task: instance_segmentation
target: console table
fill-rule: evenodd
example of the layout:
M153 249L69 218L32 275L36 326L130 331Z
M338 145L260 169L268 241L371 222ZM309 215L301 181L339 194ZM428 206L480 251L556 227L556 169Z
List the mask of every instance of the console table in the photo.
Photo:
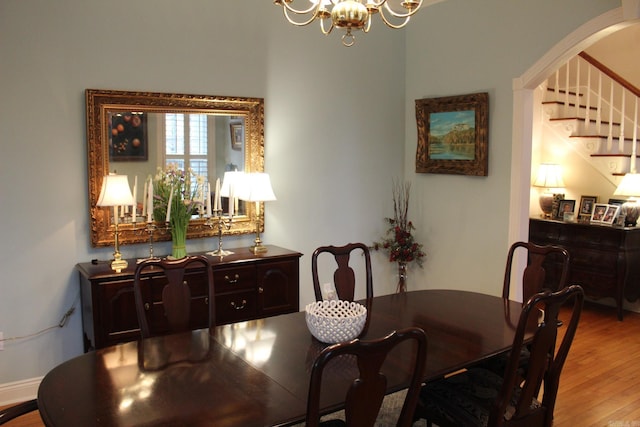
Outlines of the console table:
M216 324L225 324L299 311L299 260L301 253L267 244L268 252L254 255L248 248L232 248L233 254L222 257L207 255L214 275L216 312ZM140 339L140 333L136 314L133 287L136 259L128 259L128 268L119 273L113 272L108 261L80 263L76 266L79 272L82 308L84 351L101 348L115 344ZM197 270L185 274L194 274L195 290L192 290L192 308L198 327L206 326L206 310L197 304L208 304L208 300L203 298L206 287L198 291ZM143 273L146 277L152 273Z
M529 240L534 243L544 245L549 244L560 245L567 249L570 255L569 284L580 284L588 296L595 298L613 297L616 303L618 320L623 320L623 299L625 298L631 302L636 301L640 295L640 227L618 227L532 218L529 224ZM559 266L552 265L547 268L546 283L556 283L559 279Z

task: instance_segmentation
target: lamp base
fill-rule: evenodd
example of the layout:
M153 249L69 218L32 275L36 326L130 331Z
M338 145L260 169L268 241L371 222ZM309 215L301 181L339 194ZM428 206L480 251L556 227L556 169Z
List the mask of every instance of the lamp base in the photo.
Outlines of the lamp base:
M128 267L128 263L125 259L121 259L121 255L118 253L112 261L111 263L111 267L116 273L120 273L122 270L127 268Z
M539 197L539 204L543 214L542 213L543 218L551 218L552 211L553 205L553 194L544 192Z
M635 227L638 219L640 215L640 205L635 201L626 201L622 206L622 212L624 215L624 227Z
M252 246L249 249L252 253L257 254L264 253L268 251L268 248L260 243L257 244Z

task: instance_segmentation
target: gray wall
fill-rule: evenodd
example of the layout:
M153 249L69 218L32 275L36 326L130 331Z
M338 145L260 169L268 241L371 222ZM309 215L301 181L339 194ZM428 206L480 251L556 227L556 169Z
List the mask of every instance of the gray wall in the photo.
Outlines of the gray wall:
M301 251L301 306L311 301L310 254L320 244L374 241L384 230L383 217L391 215L391 179L404 176L414 182L410 215L429 254L424 270L411 269L408 288L455 287L498 293L507 241L511 132L511 82L555 43L582 23L620 4L616 0L481 1L449 0L422 10L404 31L390 30L379 23L352 48L341 47L338 33L324 38L317 27L293 28L272 1L120 0L101 2L78 0L0 0L0 125L3 153L0 159L0 229L3 237L0 252L0 329L6 337L27 336L57 323L79 294L75 263L111 257L112 248L95 249L89 246L84 95L86 88L265 97L265 169L270 175L278 200L267 204L265 242ZM413 174L416 137L413 101L417 98L478 92L490 92L490 175L486 178ZM6 342L0 357L0 384L42 376L55 365L83 351L79 307L68 325L27 339ZM373 255L376 293L395 291L394 269L380 254ZM125 257L146 256L147 245L122 246ZM191 251L211 249L215 242L204 239L188 242ZM225 240L227 246L248 245L253 236ZM157 244L157 253L168 253L168 244Z

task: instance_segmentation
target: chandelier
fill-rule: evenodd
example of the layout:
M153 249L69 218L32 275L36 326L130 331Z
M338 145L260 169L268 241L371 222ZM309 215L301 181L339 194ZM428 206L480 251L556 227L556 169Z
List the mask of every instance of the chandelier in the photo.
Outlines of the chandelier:
M274 4L282 6L286 19L292 24L298 26L305 26L317 19L320 23L320 27L323 34L328 35L336 27L346 31L342 38L343 45L349 47L355 43L355 37L351 30L361 30L366 33L370 30L372 16L378 14L383 22L388 26L395 29L404 27L409 21L411 16L421 8L423 0L308 0L311 4L305 9L295 9L293 3L297 0L274 0ZM306 0L298 0L298 5Z

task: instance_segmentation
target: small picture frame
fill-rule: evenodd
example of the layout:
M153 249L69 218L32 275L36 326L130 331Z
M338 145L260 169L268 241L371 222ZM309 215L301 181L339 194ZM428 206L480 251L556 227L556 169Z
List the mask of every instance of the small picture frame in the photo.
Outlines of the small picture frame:
M567 221L572 221L575 217L574 215L576 200L563 199L559 201L558 214L559 219Z
M591 216L590 221L593 223L602 223L608 207L610 205L601 203L595 203L594 206Z
M578 216L584 218L590 218L593 212L594 206L597 202L598 199L597 196L590 196L582 195L580 201L578 213Z
M243 124L239 123L231 123L230 126L231 144L231 148L238 151L242 150L242 147L244 143L244 128Z
M606 209L605 215L602 221L605 224L612 225L616 219L617 218L620 207L619 205L614 205L608 204L607 207L607 211Z

